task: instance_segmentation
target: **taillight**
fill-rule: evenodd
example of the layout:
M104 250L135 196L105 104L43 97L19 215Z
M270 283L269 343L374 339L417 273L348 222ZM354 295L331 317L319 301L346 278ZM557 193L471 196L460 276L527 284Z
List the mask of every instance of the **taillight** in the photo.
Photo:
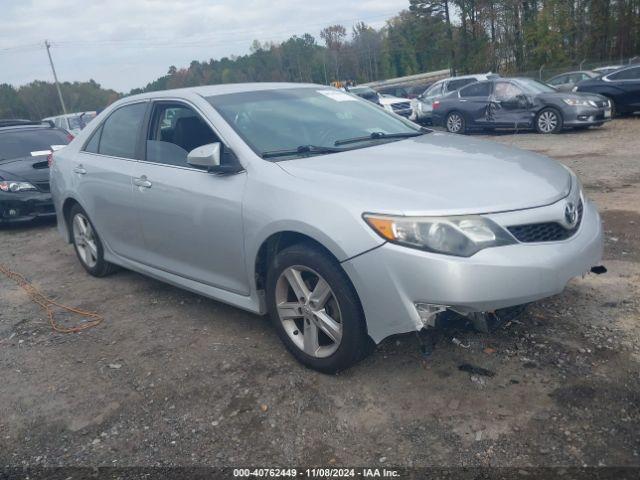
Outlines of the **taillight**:
M51 168L52 168L53 164L53 152L51 152L47 155L47 159L48 167Z
M440 101L437 100L433 102L432 106L433 110L439 109L440 105Z
M70 133L68 133L67 135L67 139L70 143L75 137Z

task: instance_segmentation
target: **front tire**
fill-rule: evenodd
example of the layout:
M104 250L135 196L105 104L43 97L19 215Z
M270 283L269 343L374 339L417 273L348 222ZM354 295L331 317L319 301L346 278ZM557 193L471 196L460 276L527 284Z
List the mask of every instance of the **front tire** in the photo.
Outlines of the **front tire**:
M464 134L466 131L466 126L464 116L460 113L455 111L448 114L445 121L445 127L449 133L458 134Z
M563 128L563 119L561 114L558 110L551 108L545 108L537 114L535 121L536 131L541 134L556 134L561 132Z
M274 257L267 274L266 289L268 310L272 322L280 338L292 355L305 366L324 373L334 373L352 366L372 351L373 343L367 334L365 320L358 297L353 286L336 260L322 249L310 243L299 243L284 249Z
M104 249L100 238L84 209L78 203L71 208L69 215L68 223L77 257L85 270L91 275L97 277L104 277L116 270L116 266L104 260Z

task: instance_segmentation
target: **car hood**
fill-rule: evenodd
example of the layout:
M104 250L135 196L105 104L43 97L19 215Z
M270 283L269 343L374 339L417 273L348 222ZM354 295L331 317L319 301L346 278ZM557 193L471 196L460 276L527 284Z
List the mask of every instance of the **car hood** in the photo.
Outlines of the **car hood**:
M566 99L585 100L600 101L605 98L598 94L579 92L554 92L550 93L539 94L538 97L545 100L553 100L551 99L559 100Z
M316 194L346 203L355 208L381 213L419 215L489 213L530 208L550 204L568 195L571 184L571 175L568 170L552 159L533 153L487 141L442 133L434 132L423 136L351 151L279 162L278 165L291 175L309 182L304 189L317 188Z
M31 182L49 182L49 170L47 160L47 155L42 156L33 156L21 158L0 161L0 178L6 180L19 180Z
M391 105L399 103L409 103L410 101L411 100L397 97L381 97L380 96L379 101L381 105Z

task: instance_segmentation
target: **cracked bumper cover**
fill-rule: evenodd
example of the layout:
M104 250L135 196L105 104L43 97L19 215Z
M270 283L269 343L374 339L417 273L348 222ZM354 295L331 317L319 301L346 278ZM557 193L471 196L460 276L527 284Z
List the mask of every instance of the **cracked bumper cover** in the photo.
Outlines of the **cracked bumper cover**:
M450 306L461 312L491 311L534 301L560 293L572 278L589 272L592 266L599 264L603 250L603 237L600 216L592 203L586 201L583 221L575 235L566 241L528 244L520 244L485 249L468 258L435 254L388 243L347 261L342 264L354 284L362 303L370 336L377 343L390 335L419 330L423 326L415 307L415 302Z

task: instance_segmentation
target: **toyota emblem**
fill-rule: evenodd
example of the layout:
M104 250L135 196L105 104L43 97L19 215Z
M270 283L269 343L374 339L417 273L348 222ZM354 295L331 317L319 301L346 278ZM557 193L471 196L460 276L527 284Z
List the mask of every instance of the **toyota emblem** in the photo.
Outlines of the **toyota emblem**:
M572 228L577 224L578 218L578 210L576 206L573 202L568 202L565 208L564 216L566 221L568 225Z

